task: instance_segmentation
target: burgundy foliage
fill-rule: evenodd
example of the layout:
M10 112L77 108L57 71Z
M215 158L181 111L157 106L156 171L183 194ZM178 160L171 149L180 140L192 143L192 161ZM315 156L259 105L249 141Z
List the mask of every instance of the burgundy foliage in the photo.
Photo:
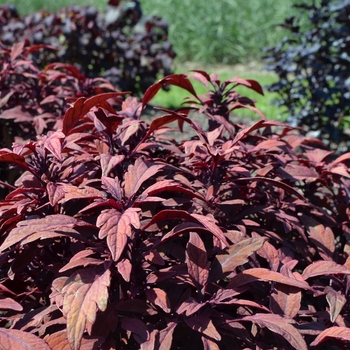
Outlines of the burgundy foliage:
M56 14L43 10L20 17L13 6L0 6L0 41L9 46L21 41L28 40L31 45L39 45L43 44L52 46L56 50L36 52L32 56L36 65L42 69L48 64L58 62L77 66L83 75L89 78L94 78L102 76L110 81L115 86L124 91L132 91L140 96L158 77L171 74L173 60L175 53L168 39L168 23L156 16L144 16L138 0L126 0L116 1L110 0L104 11L99 11L95 8L86 6L71 6L61 9Z
M289 126L262 118L249 128L229 121L229 111L239 107L255 109L253 102L235 93L234 86L242 85L262 93L258 82L236 78L222 83L217 76L198 71L193 75L209 87L208 96L197 96L187 75L172 75L161 80L146 91L141 102L117 92L100 94L90 98L80 97L65 112L61 129L53 130L33 141L0 150L0 161L18 166L24 171L12 190L0 204L0 241L1 287L0 345L5 348L20 348L23 341L39 349L263 349L345 349L350 338L349 324L350 226L349 191L350 185L349 152L337 158L317 140L301 136ZM187 106L177 111L166 111L150 123L144 121L144 108L164 84L183 87L193 95ZM175 127L173 121L181 128L190 127L196 135L190 139L174 139L171 132ZM209 121L208 131L191 119L192 108ZM119 109L110 105L111 97L124 100Z

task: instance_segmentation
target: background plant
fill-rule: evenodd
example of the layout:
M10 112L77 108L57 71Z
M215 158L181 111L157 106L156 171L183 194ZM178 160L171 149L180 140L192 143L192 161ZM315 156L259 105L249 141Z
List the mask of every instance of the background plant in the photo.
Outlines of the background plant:
M277 45L286 33L282 28L276 26L294 12L292 5L301 1L295 0L288 1L280 0L248 0L243 2L234 0L223 1L177 0L167 1L157 0L140 0L145 15L151 14L161 17L169 23L169 39L178 55L177 62L191 61L209 63L219 63L234 64L238 62L245 64L251 61L260 61L263 54L263 47ZM11 0L10 2L17 6L21 14L27 14L45 8L54 13L62 7L69 6L71 2L64 0L56 1L28 0L25 5L19 0ZM105 9L107 0L92 1L88 0L76 0L75 5L88 5L96 7L101 11ZM0 0L0 4L10 1Z
M349 48L350 28L349 23L350 1L337 1L325 0L319 3L309 4L305 2L296 6L300 11L298 16L288 18L283 25L289 31L289 35L277 46L268 51L268 65L279 77L278 81L270 87L270 91L276 92L279 96L278 104L288 108L288 122L303 126L312 131L333 149L344 151L348 149L350 140L347 130L349 125L350 96L349 91ZM301 24L300 21L308 15L308 22Z
M168 39L168 24L159 17L152 16L144 17L139 2L135 0L128 1L110 1L103 11L99 11L93 7L71 6L61 9L56 13L51 13L45 10L18 17L16 10L11 7L2 8L2 20L0 24L0 40L6 45L10 46L18 42L26 40L32 45L45 44L55 48L57 50L36 52L31 59L40 67L44 68L48 63L59 62L77 66L83 75L89 78L104 77L117 87L125 91L132 91L136 94L142 92L155 81L159 75L163 76L171 73L172 60L176 56Z
M106 347L120 349L240 349L248 347L297 349L345 347L349 338L349 244L349 153L337 158L316 139L302 137L292 128L279 122L267 121L250 100L234 91L241 85L261 93L261 86L255 81L236 78L221 82L218 76L197 71L190 75L173 75L166 77L148 89L140 102L119 92L102 93L88 98L80 97L66 110L61 130L51 131L34 141L0 150L0 161L17 165L25 171L9 195L0 202L0 236L1 290L0 345L5 348L18 348L20 339L36 349L58 349L64 347L76 349ZM164 85L180 86L192 95L186 106L176 111L163 110L164 114L148 123L143 120L145 107ZM262 118L249 128L230 122L229 111L241 108L255 110ZM174 139L171 132L174 121L180 130L190 128L194 134L193 138ZM189 117L193 108L209 121L207 131ZM189 78L199 80L209 91L204 97L195 92ZM124 101L114 109L109 102L112 97Z

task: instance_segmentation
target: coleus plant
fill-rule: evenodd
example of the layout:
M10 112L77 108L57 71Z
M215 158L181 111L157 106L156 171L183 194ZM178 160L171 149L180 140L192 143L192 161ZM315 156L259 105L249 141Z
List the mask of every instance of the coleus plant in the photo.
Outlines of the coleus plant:
M350 338L349 322L350 226L349 191L350 185L349 152L337 158L317 140L303 137L290 127L279 122L269 121L259 112L261 119L249 127L229 122L229 111L239 107L255 109L254 103L235 93L234 86L243 85L261 93L261 86L255 81L237 78L221 83L217 76L197 71L188 75L182 74L165 77L145 91L142 101L118 92L103 93L89 98L80 97L66 110L60 130L53 130L33 141L0 150L0 161L15 165L24 170L12 190L0 204L0 235L1 290L0 345L5 349L22 347L40 349L263 349L345 349ZM164 85L178 85L193 95L187 106L175 111L163 110L164 114L148 123L144 121L145 107ZM190 139L173 138L174 121L181 131L186 124L196 135ZM200 80L209 88L207 96L198 96L190 81L191 76ZM194 109L210 122L208 129L192 120L189 112ZM111 98L123 100L120 110L113 109Z

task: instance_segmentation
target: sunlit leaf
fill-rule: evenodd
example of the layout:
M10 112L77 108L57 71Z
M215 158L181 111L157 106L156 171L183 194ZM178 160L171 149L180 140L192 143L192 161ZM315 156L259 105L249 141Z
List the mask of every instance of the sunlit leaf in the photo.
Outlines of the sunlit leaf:
M110 283L110 271L99 272L100 270L93 268L86 268L77 271L70 276L66 281L62 289L62 293L64 298L63 307L63 312L67 319L67 328L68 338L73 350L78 350L80 346L81 340L87 323L92 324L95 322L97 310L105 311L108 301L108 287Z
M309 265L305 268L302 274L303 279L306 280L309 278L317 276L336 274L350 274L350 269L346 268L345 266L338 264L333 261L316 261Z
M259 313L257 314L243 317L241 320L246 321L250 321L262 327L266 327L271 331L280 335L292 345L295 349L302 350L307 350L308 348L306 343L304 339L297 329L293 326L286 320L280 316L275 314L265 314Z
M216 280L222 277L223 274L229 273L233 272L236 267L244 264L248 261L248 257L261 248L266 240L263 236L258 238L249 238L232 245L226 250L227 254L220 254L215 257L212 268L210 274L212 280Z
M37 336L33 334L19 330L13 329L0 328L0 348L6 350L18 349L25 350L51 350L48 344Z
M316 346L326 341L330 338L332 339L333 338L343 340L349 342L350 340L350 328L346 327L342 327L334 326L329 328L328 328L320 333L316 338L310 345L311 346Z

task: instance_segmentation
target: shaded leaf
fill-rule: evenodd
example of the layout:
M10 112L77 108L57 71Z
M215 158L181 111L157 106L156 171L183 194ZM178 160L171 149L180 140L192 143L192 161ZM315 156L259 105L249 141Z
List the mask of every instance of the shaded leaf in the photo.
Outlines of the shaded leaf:
M149 338L149 333L145 324L139 319L133 318L124 317L122 318L121 319L121 326L123 329L131 332L138 336L141 341L140 342L140 343L148 340Z
M87 323L92 324L95 322L97 310L105 311L108 301L108 287L110 283L110 271L107 270L100 274L96 268L86 268L77 271L70 276L66 281L62 289L62 293L64 298L63 305L63 312L67 319L67 328L68 338L73 350L78 350L80 346L81 340Z
M0 328L0 348L6 350L16 349L27 350L51 350L48 344L37 336L33 334L25 332L20 330Z
M350 274L350 269L342 265L337 264L333 261L317 261L307 266L304 270L302 274L303 279L306 280L309 278L317 276L325 275L338 274Z
M0 251L3 251L13 245L25 240L29 242L29 236L35 235L36 239L43 239L52 232L56 232L60 231L62 233L67 232L76 225L80 224L81 222L74 218L67 215L58 214L54 215L49 215L44 218L40 219L35 219L22 221L17 224L17 227L12 230L6 238L0 248ZM60 233L56 234L60 235Z
M192 317L188 319L185 319L185 323L192 329L207 336L211 338L219 341L221 340L221 336L215 327L208 314L204 314L198 316Z
M201 303L197 302L194 298L190 297L190 298L186 300L180 305L176 311L179 314L185 313L186 316L189 316L195 313L203 307L207 305L207 302Z
M164 312L169 313L171 312L171 308L170 301L165 291L159 288L150 288L152 289L147 289L146 292L147 300L152 303L160 307Z
M326 341L330 338L340 339L346 341L350 341L350 328L346 327L340 327L334 326L329 328L328 328L321 332L316 338L310 345L311 346L316 346Z
M209 275L209 267L210 263L208 263L206 249L204 243L196 232L190 232L190 237L188 243L186 247L186 261L188 269L189 274L199 288L203 287L206 283Z
M312 218L304 215L300 218L306 227L311 240L317 247L321 256L324 260L333 260L333 254L335 250L335 238L333 233L330 227L325 227L321 224Z
M280 335L292 345L295 349L302 350L307 350L308 348L306 343L304 339L295 327L294 327L286 320L279 315L271 314L265 314L260 313L250 316L246 316L241 319L241 321L250 321L262 327L266 327L271 331Z

